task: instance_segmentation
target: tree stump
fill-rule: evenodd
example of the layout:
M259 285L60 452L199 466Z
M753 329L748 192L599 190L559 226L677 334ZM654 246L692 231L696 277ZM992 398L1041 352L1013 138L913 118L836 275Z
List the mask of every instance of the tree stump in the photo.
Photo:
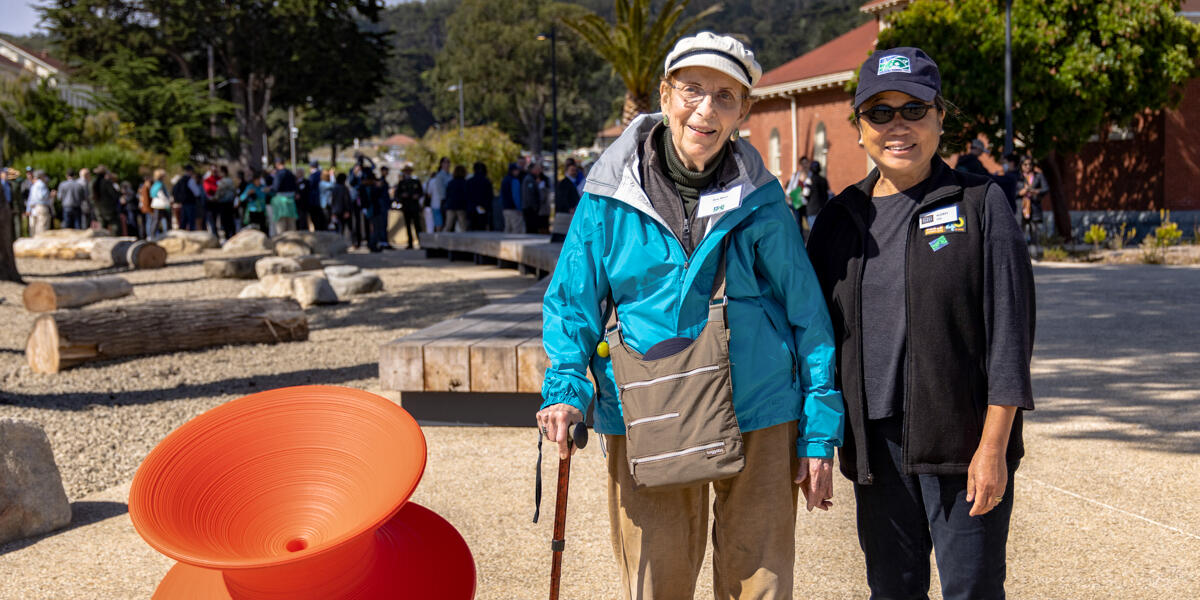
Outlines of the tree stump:
M307 318L297 303L290 299L223 299L147 303L100 310L58 311L37 317L27 341L26 358L33 372L51 374L84 362L147 354L158 354L224 345L289 342L306 340L308 336Z
M122 297L132 294L133 288L129 282L119 277L103 277L99 278L74 281L49 282L39 281L30 283L24 290L23 297L25 308L31 312L45 312L67 308L75 308L103 300Z

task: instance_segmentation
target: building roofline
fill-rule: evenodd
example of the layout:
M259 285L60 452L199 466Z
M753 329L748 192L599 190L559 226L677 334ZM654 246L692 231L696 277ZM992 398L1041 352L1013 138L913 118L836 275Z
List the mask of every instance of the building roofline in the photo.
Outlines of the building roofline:
M66 65L60 61L48 55L44 56L10 40L0 37L0 44L7 45L24 56L25 58L34 62L56 74L62 73L65 74L68 69Z
M856 72L852 70L842 71L764 87L756 88L751 92L751 96L757 99L766 99L796 95L843 86L853 78Z
M868 14L876 14L901 4L907 4L909 0L875 0L860 7L859 11Z

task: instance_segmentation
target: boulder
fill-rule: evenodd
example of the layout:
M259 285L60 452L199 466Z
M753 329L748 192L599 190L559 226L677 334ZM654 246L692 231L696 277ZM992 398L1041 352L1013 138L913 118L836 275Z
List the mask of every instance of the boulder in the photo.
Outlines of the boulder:
M256 265L258 261L265 257L253 255L249 256L206 260L203 265L206 278L253 279L257 277Z
M224 243L222 247L223 251L234 253L252 253L269 252L273 250L273 243L269 237L264 233L254 228L248 228L240 231Z
M338 304L339 298L330 284L329 280L324 277L314 274L305 273L304 275L296 277L291 280L292 296L303 308L318 304Z
M318 304L336 304L340 299L327 279L318 272L306 271L265 275L259 282L246 286L239 295L239 298L293 298L304 308Z
M52 451L49 440L41 427L32 420L0 417L0 544L45 533L67 526L71 520L71 510Z
M206 231L188 231L175 229L167 232L163 237L155 242L166 250L168 254L195 254L211 248L219 248L220 244L216 235Z
M279 235L273 238L276 254L280 256L293 256L309 254L331 257L348 252L349 244L344 237L335 232L325 231L312 232L306 231L290 231Z
M261 258L255 263L254 269L259 279L263 278L268 275L284 273L289 273L321 269L320 257L306 255L305 256L293 257L269 256Z
M325 275L331 279L336 278L343 278L352 276L361 272L360 268L354 265L332 265L324 268Z
M351 296L365 294L383 290L383 283L377 274L368 271L364 271L347 277L330 277L329 281L339 299L344 300Z

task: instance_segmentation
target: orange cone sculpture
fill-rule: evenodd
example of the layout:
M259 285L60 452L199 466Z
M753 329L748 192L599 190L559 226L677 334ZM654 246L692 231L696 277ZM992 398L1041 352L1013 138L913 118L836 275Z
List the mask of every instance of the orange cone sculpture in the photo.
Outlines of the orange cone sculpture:
M328 386L303 386L266 391L232 401L200 415L167 436L147 457L134 476L128 509L136 530L156 550L178 561L156 589L154 599L232 600L434 598L449 600L471 600L476 584L474 561L466 543L454 527L435 513L408 500L422 476L426 458L425 439L413 417L394 403L364 391Z

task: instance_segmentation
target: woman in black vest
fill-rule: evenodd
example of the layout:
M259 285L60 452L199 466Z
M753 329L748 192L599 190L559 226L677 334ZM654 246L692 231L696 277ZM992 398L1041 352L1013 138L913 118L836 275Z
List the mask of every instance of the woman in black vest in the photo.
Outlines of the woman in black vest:
M855 483L859 539L865 555L872 598L926 598L929 586L929 552L935 549L944 599L1004 598L1005 552L1013 498L1013 474L1023 454L1020 411L1033 409L1029 367L1033 341L1034 309L1032 271L1024 241L1001 189L988 179L950 169L937 154L945 112L937 64L918 48L898 48L875 52L861 68L853 108L861 144L877 166L864 180L840 193L822 212L807 247L831 312L837 345L839 383L847 405L847 435L840 456L841 472Z

